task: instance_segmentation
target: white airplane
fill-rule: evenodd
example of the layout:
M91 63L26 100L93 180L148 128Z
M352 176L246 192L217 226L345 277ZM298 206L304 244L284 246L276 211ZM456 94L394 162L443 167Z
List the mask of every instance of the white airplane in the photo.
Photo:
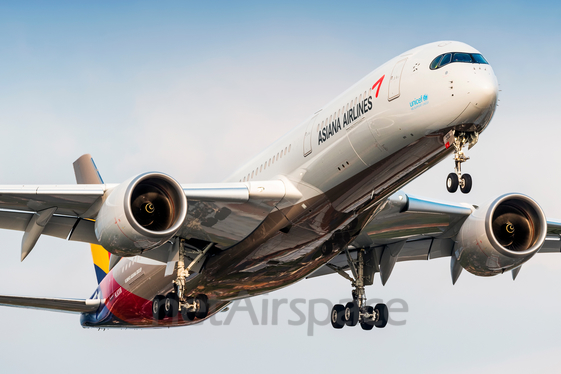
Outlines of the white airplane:
M529 196L508 193L483 206L439 203L407 195L399 189L453 153L455 170L447 176L446 186L449 192L470 192L472 177L461 172L461 164L468 160L463 148L471 148L492 119L497 103L498 83L492 68L478 51L465 43L446 41L424 45L399 55L373 71L233 173L224 183L182 185L166 174L151 172L137 175L120 184L105 184L88 154L74 162L77 185L0 186L0 228L24 231L21 251L23 259L30 254L41 234L90 243L99 284L91 299L77 300L0 296L0 304L78 312L84 327L156 327L188 325L204 321L236 299L271 292L305 278L337 273L351 281L353 302L332 307L331 320L333 328L359 325L366 330L387 325L388 311L384 304L369 306L364 287L372 284L376 272L385 285L396 262L450 257L453 283L463 269L480 276L491 276L511 270L514 278L522 265L538 252L560 252L561 223L547 222L541 207Z

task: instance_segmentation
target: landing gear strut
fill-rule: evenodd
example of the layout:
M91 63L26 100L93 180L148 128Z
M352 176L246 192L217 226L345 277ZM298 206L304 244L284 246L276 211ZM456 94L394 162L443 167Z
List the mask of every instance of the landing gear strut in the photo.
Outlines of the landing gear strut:
M447 178L446 183L447 190L451 193L456 192L459 186L462 193L466 194L470 192L472 187L472 177L468 174L462 174L461 169L461 164L470 158L464 154L463 149L465 145L468 145L468 150L472 148L478 141L478 132L462 132L451 130L445 137L444 141L447 147L454 146L454 160L455 164L454 173L450 173Z
M169 292L165 297L158 295L153 299L152 309L154 321L161 320L166 317L175 318L180 314L184 321L192 321L196 319L204 319L208 314L209 305L208 304L208 299L206 295L200 294L195 297L187 297L185 293L186 289L186 279L193 273L192 269L206 254L213 244L211 243L206 247L190 262L188 266L185 266L186 254L187 252L182 239L177 238L173 246L177 246L178 255L177 276L174 282L174 291Z
M351 281L353 288L352 295L353 301L349 302L344 306L341 304L334 305L331 312L331 323L334 328L339 329L345 326L355 326L360 323L362 329L366 330L370 330L374 327L382 328L386 326L389 316L386 304L378 304L374 307L366 305L366 297L364 285L364 249L358 249L356 266L347 249L345 249L347 260L353 274L354 278L350 277L343 269L330 264L326 265L347 279Z

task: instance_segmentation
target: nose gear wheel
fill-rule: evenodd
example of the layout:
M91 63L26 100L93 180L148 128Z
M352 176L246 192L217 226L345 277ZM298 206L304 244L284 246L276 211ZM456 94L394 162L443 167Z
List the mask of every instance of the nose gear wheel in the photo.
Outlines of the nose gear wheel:
M460 165L470 159L464 152L463 149L468 144L468 150L472 148L478 141L478 132L463 132L452 130L445 136L445 139L454 139L451 141L445 141L447 149L451 145L454 149L454 157L453 157L455 165L454 172L449 174L446 180L446 184L447 190L451 193L457 192L458 186L462 193L466 194L470 192L472 188L472 177L468 174L462 174Z

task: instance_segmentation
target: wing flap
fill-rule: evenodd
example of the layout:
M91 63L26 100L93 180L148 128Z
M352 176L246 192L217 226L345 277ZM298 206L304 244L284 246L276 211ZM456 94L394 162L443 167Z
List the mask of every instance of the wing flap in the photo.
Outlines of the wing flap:
M53 207L57 207L56 213L60 215L78 216L84 214L94 203L100 197L110 188L115 186L104 184L102 185L0 185L0 209L38 212Z
M27 308L42 309L56 311L78 313L91 313L96 311L101 305L101 300L97 299L73 299L51 298L37 298L33 297L11 296L0 295L0 305Z

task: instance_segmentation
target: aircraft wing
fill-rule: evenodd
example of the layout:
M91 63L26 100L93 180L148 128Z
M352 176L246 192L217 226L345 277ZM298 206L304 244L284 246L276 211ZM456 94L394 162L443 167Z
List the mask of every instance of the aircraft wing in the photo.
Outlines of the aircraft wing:
M456 236L465 221L478 207L473 205L463 204L445 203L407 195L401 191L390 197L385 203L380 206L369 223L364 228L351 244L348 249L350 258L356 261L356 250L360 248L372 249L374 273L379 271L384 285L387 281L396 262L422 260L429 260L444 257L450 257L454 248ZM547 224L547 235L539 253L556 253L561 252L561 222L549 220ZM347 259L347 253L343 252L308 277L309 278L350 270Z
M101 304L101 300L97 299L71 299L49 298L38 298L15 296L8 296L0 295L0 305L26 308L43 309L57 311L79 313L91 313L97 310Z
M94 230L95 218L106 198L118 184L78 184L76 185L0 185L0 229L9 229L25 232L22 244L22 260L26 257L42 234L70 240L98 244ZM244 183L212 184L192 184L182 186L188 202L187 222L177 235L189 239L193 238L215 243L218 248L226 248L240 241L253 231L272 210L276 209L275 205L290 194L297 195L297 191L289 191L282 180L256 181Z

